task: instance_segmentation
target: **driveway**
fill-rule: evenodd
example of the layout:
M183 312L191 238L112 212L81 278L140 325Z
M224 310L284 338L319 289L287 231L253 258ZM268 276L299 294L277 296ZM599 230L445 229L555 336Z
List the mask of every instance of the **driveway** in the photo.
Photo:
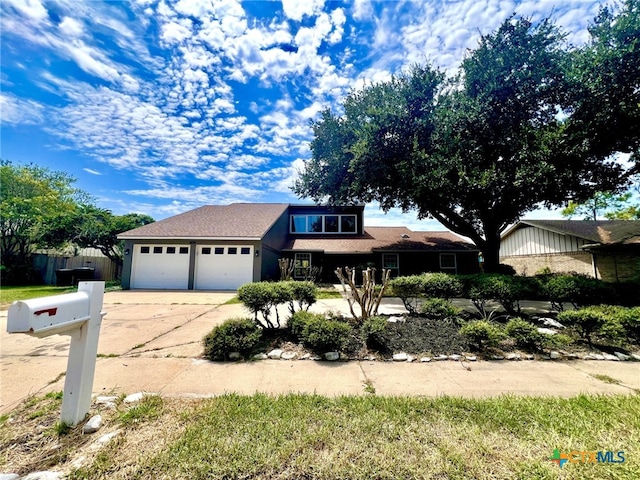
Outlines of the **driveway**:
M503 393L571 396L582 392L597 393L629 393L640 389L640 363L583 361L559 362L542 361L512 362L481 362L465 365L452 361L424 364L402 364L368 361L332 362L270 360L261 362L217 363L202 359L202 338L214 327L226 319L247 314L241 304L224 304L235 296L234 292L134 291L106 292L103 309L107 314L102 323L93 390L95 394L145 391L173 395L209 396L230 392L251 394L257 391L271 393L303 392L330 395L358 395L374 388L377 394L400 395L458 395L472 397L495 396ZM29 396L63 389L69 346L69 336L53 336L40 339L23 334L6 334L7 310L0 311L0 414L5 413ZM312 310L348 312L347 302L341 299L320 300ZM405 310L398 299L385 299L381 313L401 313ZM598 375L606 375L619 383L608 383L598 379Z

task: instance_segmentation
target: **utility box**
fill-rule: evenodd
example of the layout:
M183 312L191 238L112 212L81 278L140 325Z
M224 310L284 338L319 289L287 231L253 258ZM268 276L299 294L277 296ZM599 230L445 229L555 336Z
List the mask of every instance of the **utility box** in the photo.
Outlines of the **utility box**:
M7 333L25 333L37 337L43 337L56 334L60 334L73 329L79 328L79 323L87 321L90 317L90 306L89 295L86 291L68 294L45 297L22 301L16 301L9 307L7 329Z

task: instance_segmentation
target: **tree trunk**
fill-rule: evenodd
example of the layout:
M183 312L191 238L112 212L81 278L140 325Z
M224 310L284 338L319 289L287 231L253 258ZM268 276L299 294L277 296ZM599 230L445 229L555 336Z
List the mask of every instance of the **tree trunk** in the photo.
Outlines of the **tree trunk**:
M499 255L500 247L500 232L486 232L486 237L482 245L478 245L482 252L484 261L483 268L485 273L493 273L499 271L500 259Z

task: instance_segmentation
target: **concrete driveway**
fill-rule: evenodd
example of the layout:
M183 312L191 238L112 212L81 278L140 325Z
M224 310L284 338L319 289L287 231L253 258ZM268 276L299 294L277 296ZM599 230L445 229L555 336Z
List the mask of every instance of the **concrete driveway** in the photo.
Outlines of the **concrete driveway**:
M96 394L145 391L173 395L209 396L230 392L251 394L258 391L275 394L293 392L317 393L327 395L357 395L373 388L378 395L458 395L472 397L495 396L503 393L572 396L582 392L620 394L640 391L640 363L624 362L572 361L481 362L465 364L450 361L424 364L403 364L370 361L332 362L272 360L240 363L216 363L202 359L202 338L215 326L229 318L248 315L240 304L224 304L236 295L231 292L118 291L105 293L104 310L107 314L102 324L93 390ZM21 334L6 334L7 310L0 311L0 413L5 413L29 396L63 389L70 337L58 335L40 339ZM312 308L317 311L340 311L348 314L346 300L321 300ZM385 300L382 311L386 313L402 313L404 309L398 300ZM605 375L618 383L608 383L599 379L598 375Z

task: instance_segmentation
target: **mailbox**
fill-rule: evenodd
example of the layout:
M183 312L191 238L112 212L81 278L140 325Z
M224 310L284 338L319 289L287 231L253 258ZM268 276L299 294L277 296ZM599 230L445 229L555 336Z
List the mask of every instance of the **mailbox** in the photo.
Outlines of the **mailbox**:
M90 319L90 300L88 292L79 292L15 302L9 308L8 315L7 332L12 333L25 333L37 337L43 337L56 334L63 334L71 330L79 328L79 324Z
M23 333L38 337L60 334L70 335L71 339L64 389L61 416L63 422L76 426L89 411L97 355L99 335L103 313L104 282L80 282L76 293L67 294L14 302L8 310L7 327L8 333Z

